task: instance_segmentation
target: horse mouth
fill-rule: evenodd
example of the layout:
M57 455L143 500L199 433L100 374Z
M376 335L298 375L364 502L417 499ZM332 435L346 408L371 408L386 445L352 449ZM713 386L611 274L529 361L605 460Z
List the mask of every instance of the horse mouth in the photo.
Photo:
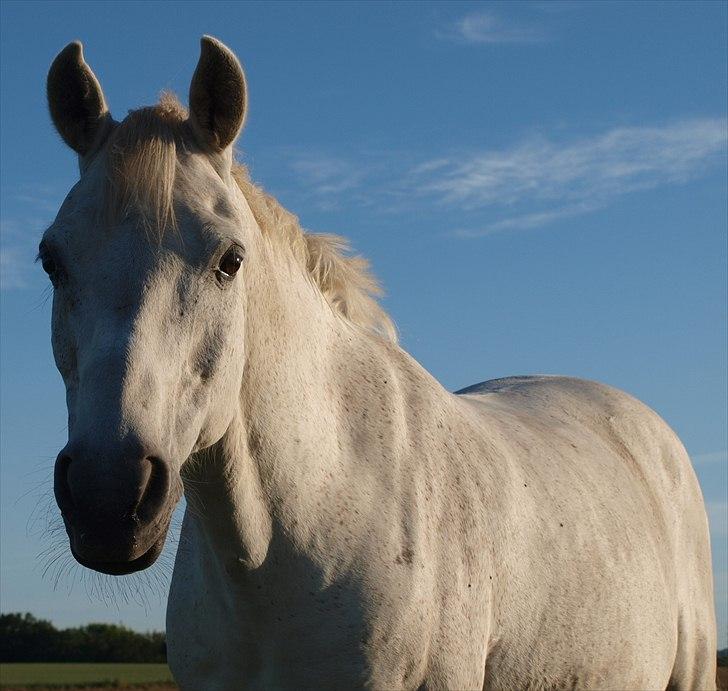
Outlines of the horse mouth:
M117 576L130 574L147 568L155 562L161 553L165 543L166 537L166 529L157 539L146 552L134 559L126 561L114 561L92 560L86 559L82 557L75 551L71 544L71 552L76 561L85 567L105 574Z

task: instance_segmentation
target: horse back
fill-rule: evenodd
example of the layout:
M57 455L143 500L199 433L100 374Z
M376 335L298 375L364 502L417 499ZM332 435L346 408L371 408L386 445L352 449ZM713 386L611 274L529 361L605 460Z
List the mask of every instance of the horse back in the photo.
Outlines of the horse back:
M562 376L535 375L511 377L487 381L459 390L456 394L472 401L478 409L500 428L506 440L513 439L523 448L523 442L529 439L532 454L511 453L511 459L525 469L530 465L548 463L566 471L572 467L587 472L593 469L598 474L608 469L608 464L615 464L614 470L632 478L655 495L655 500L683 509L686 503L694 503L703 508L702 495L688 455L678 437L660 416L639 400L624 392L597 382ZM574 452L560 448L564 441Z

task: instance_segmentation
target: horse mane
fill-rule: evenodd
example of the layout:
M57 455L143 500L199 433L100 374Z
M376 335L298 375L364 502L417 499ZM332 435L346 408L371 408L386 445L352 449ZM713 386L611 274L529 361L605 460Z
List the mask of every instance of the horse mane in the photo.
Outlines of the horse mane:
M157 105L132 111L110 134L106 147L106 169L103 213L105 223L112 223L130 213L140 213L148 233L163 234L167 228L176 227L174 208L174 184L177 171L177 149L189 149L192 137L187 121L187 112L174 95L165 92ZM336 235L311 233L303 230L298 218L252 181L246 167L234 161L232 172L233 177L249 205L262 233L274 241L288 247L295 259L306 272L335 312L347 320L393 342L398 341L394 323L376 299L382 291L365 258L351 255L349 241Z

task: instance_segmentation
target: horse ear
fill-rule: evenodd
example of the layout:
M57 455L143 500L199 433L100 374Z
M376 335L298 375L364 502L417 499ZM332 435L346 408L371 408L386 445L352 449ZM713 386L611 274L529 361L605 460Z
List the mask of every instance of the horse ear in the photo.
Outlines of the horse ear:
M201 40L201 54L191 82L189 98L190 120L197 134L207 146L216 151L223 151L233 142L242 128L246 113L247 93L245 77L241 66L236 56L223 44L211 36L204 36Z
M102 90L96 77L84 60L82 45L79 41L74 41L66 46L54 60L49 71L47 81L47 94L50 112L54 125L66 144L81 156L85 156L92 151L103 124L110 118Z

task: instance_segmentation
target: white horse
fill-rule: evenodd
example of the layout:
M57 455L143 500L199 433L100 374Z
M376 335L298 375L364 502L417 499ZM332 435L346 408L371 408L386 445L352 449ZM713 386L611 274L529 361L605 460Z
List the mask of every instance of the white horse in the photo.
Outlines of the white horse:
M707 519L699 487L682 444L657 414L623 392L595 383L562 377L516 377L479 384L452 395L397 346L390 321L372 297L378 288L361 259L347 257L341 239L302 233L296 219L253 184L231 154L247 110L245 80L237 58L217 40L205 36L190 91L190 115L170 96L115 123L77 42L58 55L47 78L50 109L57 131L80 156L81 175L40 244L40 259L54 286L52 348L67 389L69 440L56 461L55 491L76 560L90 568L117 575L143 569L156 560L183 486L189 496L168 604L169 661L175 677L185 690L294 689L714 689L716 643Z

